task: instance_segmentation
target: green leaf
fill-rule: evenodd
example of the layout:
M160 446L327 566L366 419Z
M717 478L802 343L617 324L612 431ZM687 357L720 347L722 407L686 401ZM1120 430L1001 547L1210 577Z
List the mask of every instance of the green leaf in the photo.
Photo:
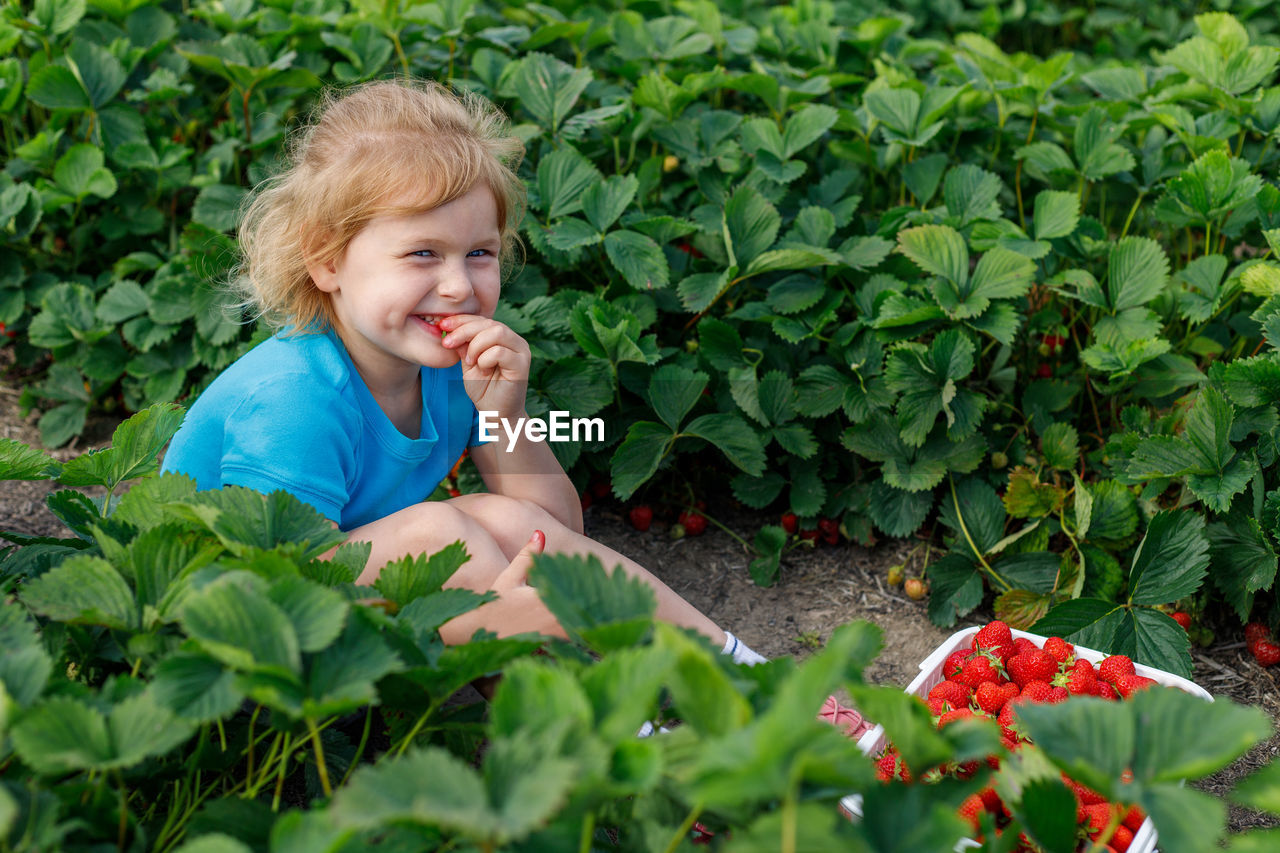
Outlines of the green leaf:
M189 594L182 609L182 624L189 635L195 639L206 652L229 666L242 671L253 671L264 667L287 674L301 672L300 649L297 636L289 617L266 597L266 583L246 572L238 571L225 574L206 586Z
M1132 492L1122 484L1112 480L1102 480L1088 485L1093 502L1089 532L1091 539L1105 539L1118 540L1126 538L1136 531L1138 522L1137 502Z
M53 668L53 661L46 651L35 626L23 607L16 603L0 603L0 693L0 727L3 727L4 706L11 701L20 706L31 705L43 692Z
M94 110L100 110L113 99L123 86L127 73L118 59L104 47L86 39L74 38L65 58L83 84Z
M58 774L102 766L110 763L111 747L105 716L71 697L61 696L48 699L39 706L39 710L24 717L10 732L14 749L22 759L39 774Z
M1130 601L1135 604L1156 605L1172 602L1189 595L1198 589L1209 567L1209 542L1205 534L1205 523L1202 516L1187 510L1162 512L1153 517L1134 557L1129 577Z
M1014 816L1034 840L1049 853L1074 853L1076 846L1075 795L1058 779L1032 779L1023 786L1022 794L1014 809Z
M480 776L470 765L437 748L414 749L402 756L393 757L357 770L346 785L336 791L329 807L338 826L375 828L390 822L413 822L471 834L482 837L495 830L494 820Z
M776 500L786 482L782 475L774 471L767 471L760 477L743 474L736 475L731 482L731 488L735 499L754 509L763 509Z
M1278 559L1271 540L1256 519L1242 514L1232 513L1223 521L1208 525L1206 532L1209 542L1213 581L1225 599L1235 610L1242 622L1247 621L1254 601L1254 592L1272 587L1278 566Z
M598 558L543 554L535 556L528 582L538 589L539 596L566 632L601 653L636 644L647 631L656 608L656 599L651 588L640 579L631 577L618 565L608 575ZM599 629L626 625L624 632L607 632Z
M237 554L247 554L279 548L291 553L301 560L313 559L346 541L346 534L334 528L330 521L311 507L287 492L277 491L265 496L251 489L232 486L199 492L180 509L185 517L200 524L213 532L228 549Z
M982 575L977 564L958 552L953 552L930 564L926 570L930 581L930 593L928 603L928 614L931 622L942 627L953 627L958 620L973 611L982 601L984 590Z
M547 54L534 52L526 55L519 63L519 68L510 78L512 87L523 109L527 110L547 131L554 135L571 111L574 104L593 78L590 68L571 66L559 59Z
M1250 808L1263 810L1273 813L1280 813L1280 762L1272 761L1253 771L1238 783L1229 796L1232 801Z
M1168 259L1160 245L1150 238L1140 237L1125 237L1112 245L1108 263L1107 300L1113 312L1146 305L1164 290L1168 279L1169 265Z
M1143 792L1140 803L1155 825L1161 848L1169 853L1192 853L1196 851L1217 849L1226 823L1226 805L1214 797L1175 784L1149 785Z
M92 106L90 96L80 81L70 69L59 65L46 65L31 75L26 88L27 97L32 101L48 109L89 110Z
M32 10L34 21L48 36L57 36L70 31L83 17L86 11L86 0L36 0Z
M111 709L108 718L109 735L114 754L111 762L113 766L129 767L150 756L161 755L185 742L193 734L194 727L190 722L177 718L170 710L158 703L150 693L142 692L121 702Z
M613 175L607 179L588 188L583 196L582 202L584 215L597 231L604 231L620 218L635 197L639 184L638 179L633 175Z
M140 285L131 280L121 280L114 283L102 297L96 308L96 317L106 323L118 323L147 312L150 306L150 299Z
M153 474L159 468L158 455L181 424L185 411L175 404L161 403L140 411L119 425L113 434L111 447L82 454L67 462L59 479L66 486L87 486L100 485L112 490L120 483Z
M334 634L328 638L333 644L312 642L313 651L322 652L311 659L307 676L307 695L303 703L304 714L315 717L349 713L377 700L376 682L388 674L400 671L405 667L372 623L366 608L354 608L340 635ZM307 636L300 631L300 636L305 641Z
M606 252L611 262L633 288L643 292L667 287L670 280L670 272L666 257L659 246L650 238L637 232L628 230L616 230L608 233L604 240Z
M655 625L655 647L674 658L675 664L667 686L682 718L698 733L706 737L723 736L743 726L752 716L751 708L743 694L737 689L705 640L696 640L669 624L660 622Z
M700 398L709 380L706 374L668 363L658 368L651 377L648 391L650 403L655 413L673 432L678 431L681 423Z
M1253 744L1270 736L1272 732L1270 720L1260 709L1237 705L1229 701L1209 702L1174 688L1155 688L1138 692L1128 700L1137 721L1135 747L1132 767L1135 783L1179 782L1184 779L1198 779L1226 766L1246 752ZM1216 732L1215 737L1205 738L1204 732Z
M71 147L57 162L53 175L55 182L78 202L92 194L104 198L114 195L117 189L117 183L113 174L104 167L104 156L100 148L88 144L79 144Z
M241 704L244 695L234 686L234 673L210 656L189 652L178 652L167 657L156 666L154 679L150 688L158 702L183 719L196 723L212 722L233 713Z
M248 192L244 188L221 183L214 183L203 187L197 196L192 209L192 220L217 232L226 232L234 230L238 224L240 208Z
M319 652L329 646L343 629L346 622L349 606L345 598L339 593L298 576L285 576L273 582L267 594L268 599L284 613L292 624L301 652Z
M604 180L593 164L571 147L566 146L541 158L537 170L537 187L543 210L547 220L555 220L581 210L583 197L587 189Z
M833 107L823 104L807 104L788 117L783 134L783 160L791 158L816 141L836 123L839 112Z
M780 558L787 541L786 531L778 525L763 525L756 533L753 543L756 555L750 562L748 568L753 582L762 587L771 586L777 577Z
M1041 450L1045 458L1045 462L1051 467L1060 470L1073 470L1079 461L1078 433L1073 425L1062 422L1055 422L1042 432L1041 441Z
M682 429L681 435L702 438L718 449L738 468L749 474L758 476L763 473L766 461L764 447L755 431L741 417L731 413L717 413L698 416Z
M872 483L872 498L868 511L875 526L888 536L904 537L915 533L924 522L933 506L934 498L930 491L911 492L894 487L880 478Z
M1001 210L997 200L1003 185L998 176L972 164L965 163L951 169L945 178L943 191L946 208L951 217L959 220L958 227L963 228L973 221L982 219L991 220L999 218Z
M1000 498L989 484L975 478L968 478L959 483L951 494L945 494L940 507L939 520L958 536L957 551L972 560L977 560L979 556L984 556L1003 538L1006 519L1005 510ZM969 545L970 538L977 549L977 555Z
M27 605L40 614L65 622L103 625L110 628L136 630L139 625L139 615L133 592L118 571L102 557L78 555L68 558L56 567L23 585L22 598Z
M620 500L626 500L657 471L658 466L669 450L675 435L666 425L648 421L640 421L631 425L625 438L613 455L610 462L614 495Z
M727 235L731 264L743 270L759 255L774 244L782 219L774 206L752 187L745 186L740 188L729 198L724 209L724 225Z
M1053 762L1074 779L1105 796L1112 797L1122 773L1130 766L1138 736L1135 717L1128 703L1109 702L1091 697L1077 697L1071 701L1054 705L1025 703L1018 706L1018 719L1029 737L1047 753Z
M1037 240L1057 239L1069 236L1075 231L1079 221L1080 211L1080 199L1076 193L1059 191L1046 190L1039 193L1036 198L1033 220L1033 231Z
M685 277L677 287L677 293L683 306L690 312L696 313L705 310L727 287L730 281L727 273L722 271L717 273L698 273Z
M1074 153L1079 172L1086 180L1095 181L1112 174L1132 170L1136 164L1133 155L1115 141L1123 135L1124 127L1111 122L1105 110L1095 105L1076 121L1074 132Z
M459 540L430 555L423 554L409 555L389 563L383 567L373 585L382 596L394 602L401 610L417 599L440 591L447 580L464 564L470 559L463 542Z
M754 276L762 273L785 270L803 270L841 263L841 257L832 251L813 247L788 247L764 252L756 256L748 266L744 274L746 276Z
M953 284L959 290L963 290L969 279L969 255L963 238L953 227L938 225L924 225L902 230L897 235L899 250L927 273L940 276Z
M46 480L58 477L63 464L39 450L12 438L2 438L0 442L0 480L8 481L17 480Z

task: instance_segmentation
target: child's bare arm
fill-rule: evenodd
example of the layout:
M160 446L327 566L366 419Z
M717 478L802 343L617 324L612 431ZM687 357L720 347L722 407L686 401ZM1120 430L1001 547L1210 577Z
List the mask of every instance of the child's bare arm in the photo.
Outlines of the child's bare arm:
M527 417L525 403L531 358L528 343L503 323L484 317L458 314L444 318L439 325L447 332L441 343L459 352L467 392L478 410L492 412L511 423ZM472 456L489 492L536 503L568 528L579 532L583 530L580 499L570 480L546 443L530 441L522 430L514 446L487 444L473 448Z

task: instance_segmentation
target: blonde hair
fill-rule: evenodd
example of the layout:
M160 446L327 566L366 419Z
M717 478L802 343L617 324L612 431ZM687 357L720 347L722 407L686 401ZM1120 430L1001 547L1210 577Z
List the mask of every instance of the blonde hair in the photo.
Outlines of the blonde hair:
M242 258L233 283L246 309L275 328L291 324L298 331L320 331L333 323L329 297L315 286L307 269L307 263L325 263L338 259L361 229L374 217L422 212L461 197L479 183L491 189L497 206L503 272L508 271L525 202L525 187L515 173L524 153L524 143L507 133L506 117L484 97L468 92L454 93L434 81L398 80L366 83L345 91L329 89L321 97L308 124L293 135L284 169L258 186L248 200L238 232Z

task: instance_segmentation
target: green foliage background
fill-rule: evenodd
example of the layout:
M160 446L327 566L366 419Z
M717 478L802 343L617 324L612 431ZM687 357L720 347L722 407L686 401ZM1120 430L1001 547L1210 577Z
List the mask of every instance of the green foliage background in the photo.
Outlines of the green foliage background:
M412 74L480 91L505 108L528 149L527 263L507 286L499 316L533 345L530 414L558 408L610 424L607 446L556 446L578 482L607 477L616 496L693 492L729 472L740 504L838 520L850 539L925 533L949 552L930 567L932 618L951 625L994 592L997 613L1015 625L1044 625L1179 672L1190 667L1185 638L1159 608L1209 591L1245 620L1275 581L1279 493L1276 466L1280 270L1272 264L1280 221L1276 23L1264 3L1201 5L914 2L640 2L613 7L560 3L195 2L45 0L4 6L0 27L0 105L7 162L0 185L0 314L22 367L37 371L23 403L41 406L44 442L57 446L81 431L87 411L187 399L253 342L253 331L225 315L215 286L233 261L235 211L247 188L271 172L288 130L304 115L321 84ZM752 576L770 584L792 539L770 526L756 538ZM1172 560L1150 571L1153 551Z

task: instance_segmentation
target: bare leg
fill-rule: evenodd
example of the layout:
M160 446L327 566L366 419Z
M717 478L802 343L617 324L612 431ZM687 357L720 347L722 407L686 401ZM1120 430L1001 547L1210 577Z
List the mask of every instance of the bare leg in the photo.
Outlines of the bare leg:
M638 563L606 546L568 528L536 504L493 494L470 494L446 501L485 530L503 553L513 558L525 545L533 530L543 530L546 535L546 552L551 553L561 552L578 555L595 555L608 570L620 564L628 575L641 579L654 590L657 600L657 619L679 626L691 628L705 635L718 645L725 644L726 634L718 625Z
M542 549L541 541L534 549L528 539L510 555L504 553L486 530L467 515L443 502L430 502L416 505L350 531L349 541L366 541L372 544L371 556L356 583L371 585L387 562L409 555L434 552L458 540L463 541L470 558L444 585L448 588L466 588L479 592L496 591L500 598L446 623L439 631L447 644L465 643L480 627L505 637L526 631L564 637L564 630L538 598L534 589L524 584L524 576L531 564L531 554Z

